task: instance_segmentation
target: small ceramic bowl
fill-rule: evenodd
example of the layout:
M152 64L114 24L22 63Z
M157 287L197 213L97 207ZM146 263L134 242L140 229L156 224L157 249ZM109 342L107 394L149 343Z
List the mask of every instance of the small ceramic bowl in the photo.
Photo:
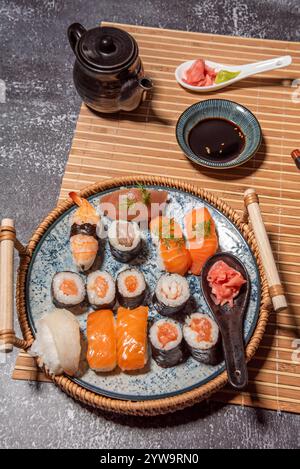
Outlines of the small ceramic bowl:
M262 133L260 125L258 121L251 111L239 104L232 101L220 99L209 99L194 104L185 110L179 118L177 122L176 131L176 136L178 143L182 150L189 159L195 163L207 167L221 169L226 169L238 166L244 163L252 158L258 150L262 141ZM201 121L210 118L222 118L230 121L237 125L242 131L245 136L245 145L242 152L235 158L229 161L215 161L200 157L193 152L190 147L188 141L189 133L193 127Z

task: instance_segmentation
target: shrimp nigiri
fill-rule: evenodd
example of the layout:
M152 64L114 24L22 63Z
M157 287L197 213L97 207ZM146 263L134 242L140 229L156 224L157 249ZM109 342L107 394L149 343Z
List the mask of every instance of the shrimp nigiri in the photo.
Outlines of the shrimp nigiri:
M199 275L206 260L218 250L218 240L215 228L215 223L209 211L206 207L201 207L203 208L194 209L185 216L185 225L188 242L188 247L192 261L190 269L192 274Z
M99 237L102 230L102 222L94 207L85 199L81 197L75 192L70 192L69 195L73 201L78 207L73 216L72 221L70 237L71 250L74 262L80 271L86 271L90 269L94 262L98 251L99 245L98 237Z
M150 225L150 229L153 241L158 245L158 252L164 268L168 273L176 273L180 275L185 275L189 269L191 262L191 257L189 252L186 247L185 242L181 228L177 222L174 219L163 216L164 217L158 217L151 221Z

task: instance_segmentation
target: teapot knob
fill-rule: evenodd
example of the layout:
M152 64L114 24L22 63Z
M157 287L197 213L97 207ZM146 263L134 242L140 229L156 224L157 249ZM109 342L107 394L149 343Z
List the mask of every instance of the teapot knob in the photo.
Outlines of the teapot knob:
M116 47L111 36L104 36L101 38L100 47L100 52L105 54L109 54L114 52L116 49Z
M68 36L69 42L73 51L75 52L75 49L78 42L82 36L86 31L86 30L81 24L77 23L73 23L73 24L69 26L67 34L68 34Z

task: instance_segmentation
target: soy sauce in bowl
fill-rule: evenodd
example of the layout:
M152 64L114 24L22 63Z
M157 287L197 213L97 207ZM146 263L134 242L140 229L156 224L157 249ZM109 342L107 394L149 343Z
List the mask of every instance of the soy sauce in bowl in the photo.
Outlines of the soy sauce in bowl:
M209 118L199 121L190 131L188 137L188 143L194 154L204 159L211 161L220 161L225 162L233 160L241 154L245 146L245 136L241 129L235 123L223 118Z

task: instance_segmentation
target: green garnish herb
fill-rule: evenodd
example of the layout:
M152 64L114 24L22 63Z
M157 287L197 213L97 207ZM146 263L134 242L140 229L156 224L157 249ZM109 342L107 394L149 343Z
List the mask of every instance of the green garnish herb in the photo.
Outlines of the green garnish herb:
M226 70L220 70L217 74L215 80L215 84L218 84L223 83L237 77L240 73L240 71L235 72L231 72Z
M176 238L173 236L172 238L171 234L168 238L162 238L161 241L167 248L168 250L171 246L171 242L173 241L178 247L182 247L184 244L184 239L182 238Z
M193 230L195 234L195 236L200 238L204 236L205 239L211 235L211 220L207 220L209 221L203 221L193 226Z
M156 227L155 234L159 239L163 240L167 239L172 240L177 240L177 239L181 240L182 238L181 234L176 231L174 219L168 219L164 220L160 220L160 224Z
M150 205L151 199L151 192L145 188L142 184L137 184L137 187L141 190L142 196L142 200L143 204L147 206Z
M181 247L185 244L183 236L175 230L175 223L173 218L165 220L161 220L155 230L155 234L159 239L166 247L168 249L173 246L176 245L179 247Z
M133 198L131 198L125 197L127 198L123 198L125 199L121 201L120 206L120 207L124 209L129 208L135 204L136 202L137 201Z

